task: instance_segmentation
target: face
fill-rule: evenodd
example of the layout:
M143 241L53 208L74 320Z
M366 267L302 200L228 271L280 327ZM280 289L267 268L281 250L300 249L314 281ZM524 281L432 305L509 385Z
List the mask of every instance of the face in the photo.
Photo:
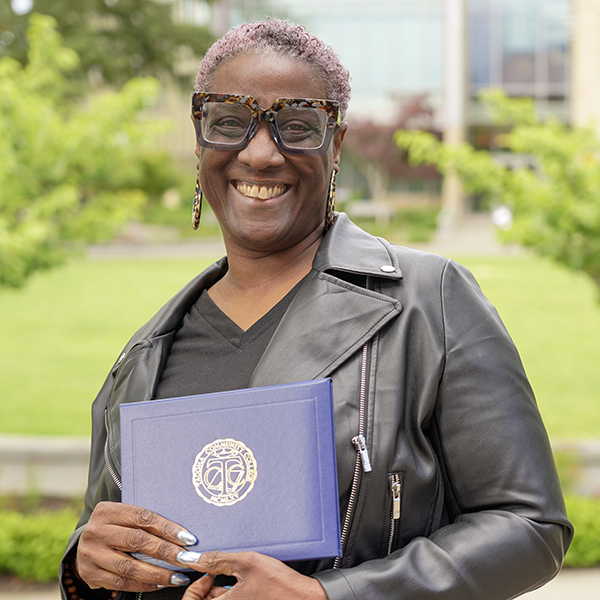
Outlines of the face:
M327 196L332 173L338 166L345 125L338 129L326 154L319 156L297 156L286 154L279 150L272 138L268 123L261 122L247 147L239 151L223 151L196 147L201 187L221 226L226 243L253 251L268 252L283 250L304 242L318 239L323 232ZM317 68L300 60L274 53L243 54L233 58L218 68L211 81L210 92L253 96L263 108L269 108L277 98L296 98L327 99L326 86Z

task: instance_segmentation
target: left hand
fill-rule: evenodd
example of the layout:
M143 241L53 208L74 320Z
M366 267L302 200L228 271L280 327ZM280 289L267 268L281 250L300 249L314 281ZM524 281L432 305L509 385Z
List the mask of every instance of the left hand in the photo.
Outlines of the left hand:
M230 553L208 552L201 554L197 562L185 562L189 567L208 574L195 582L188 587L182 600L207 600L226 595L227 600L280 600L284 598L291 600L327 600L327 596L318 580L300 574L276 559L254 552ZM233 576L238 582L230 589L219 587L213 587L214 576L218 574Z

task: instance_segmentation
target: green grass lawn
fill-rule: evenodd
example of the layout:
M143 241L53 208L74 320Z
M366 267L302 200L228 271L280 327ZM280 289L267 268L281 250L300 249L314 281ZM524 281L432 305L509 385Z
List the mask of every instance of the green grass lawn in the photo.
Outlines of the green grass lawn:
M582 274L572 272L547 260L531 257L513 257L509 258L465 258L460 261L471 269L487 296L496 306L519 350L549 432L553 439L600 438L600 305L597 291L589 279Z
M175 260L117 260L75 261L64 267L35 276L23 291L1 290L0 295L0 431L13 433L87 435L90 430L90 405L120 351L131 335L167 301L173 294L212 261L208 260L179 259Z
M129 337L176 291L211 261L202 259L140 260L116 260L76 261L63 268L38 275L21 291L4 290L0 291L0 433L85 435L89 433L90 405L106 374ZM591 438L600 436L600 309L593 286L582 276L571 273L546 261L532 257L484 258L466 258L460 261L473 270L483 289L497 307L520 351L550 433L554 439Z

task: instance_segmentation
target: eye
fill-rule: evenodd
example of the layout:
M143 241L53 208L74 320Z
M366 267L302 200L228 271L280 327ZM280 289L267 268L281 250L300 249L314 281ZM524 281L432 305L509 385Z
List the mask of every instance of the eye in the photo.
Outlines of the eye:
M286 132L298 134L314 132L318 130L315 126L304 120L297 119L295 120L289 120L281 124L280 127L281 130Z
M281 110L277 116L277 125L283 142L289 146L317 147L322 143L326 128L326 115L323 111L311 108L299 108L295 107Z
M246 133L250 125L252 116L250 112L246 107L234 104L209 103L204 107L202 123L202 131L206 140L221 143L235 143L241 141Z
M245 128L246 124L239 119L238 119L231 116L227 117L223 117L210 126L220 128L224 130L229 129Z

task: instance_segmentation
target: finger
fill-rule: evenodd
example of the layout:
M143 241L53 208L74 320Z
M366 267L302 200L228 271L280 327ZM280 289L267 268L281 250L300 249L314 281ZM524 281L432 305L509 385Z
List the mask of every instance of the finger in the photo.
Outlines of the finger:
M93 589L102 588L131 591L152 591L158 587L185 586L191 582L186 575L151 565L136 559L126 553L103 547L96 548L89 547L78 549L77 568L80 577ZM89 551L91 555L85 555Z
M131 553L140 552L148 556L179 566L178 555L182 552L182 548L143 531L109 525L103 527L102 538L98 538L94 532L84 532L78 546L76 568L85 580L88 570L97 566L110 571L115 571L114 563L118 567L123 560L132 561ZM146 565L149 573L161 567ZM146 563L140 563L140 567Z
M226 593L230 591L231 587L213 587L206 596L205 599L206 600L217 598L218 598Z
M179 560L191 568L198 571L207 573L227 575L232 576L239 580L243 578L244 573L257 568L258 564L273 561L278 564L280 562L255 552L225 553L214 551L205 553L189 552L184 552L179 555Z
M111 524L133 529L141 529L180 546L192 545L198 542L196 537L181 526L149 510L140 507L113 502L101 502L95 508L89 523L93 524L97 521L98 525Z
M205 598L215 598L214 594L211 596L207 596L211 591L214 581L214 576L207 574L197 580L188 587L182 599L183 600L202 600Z

